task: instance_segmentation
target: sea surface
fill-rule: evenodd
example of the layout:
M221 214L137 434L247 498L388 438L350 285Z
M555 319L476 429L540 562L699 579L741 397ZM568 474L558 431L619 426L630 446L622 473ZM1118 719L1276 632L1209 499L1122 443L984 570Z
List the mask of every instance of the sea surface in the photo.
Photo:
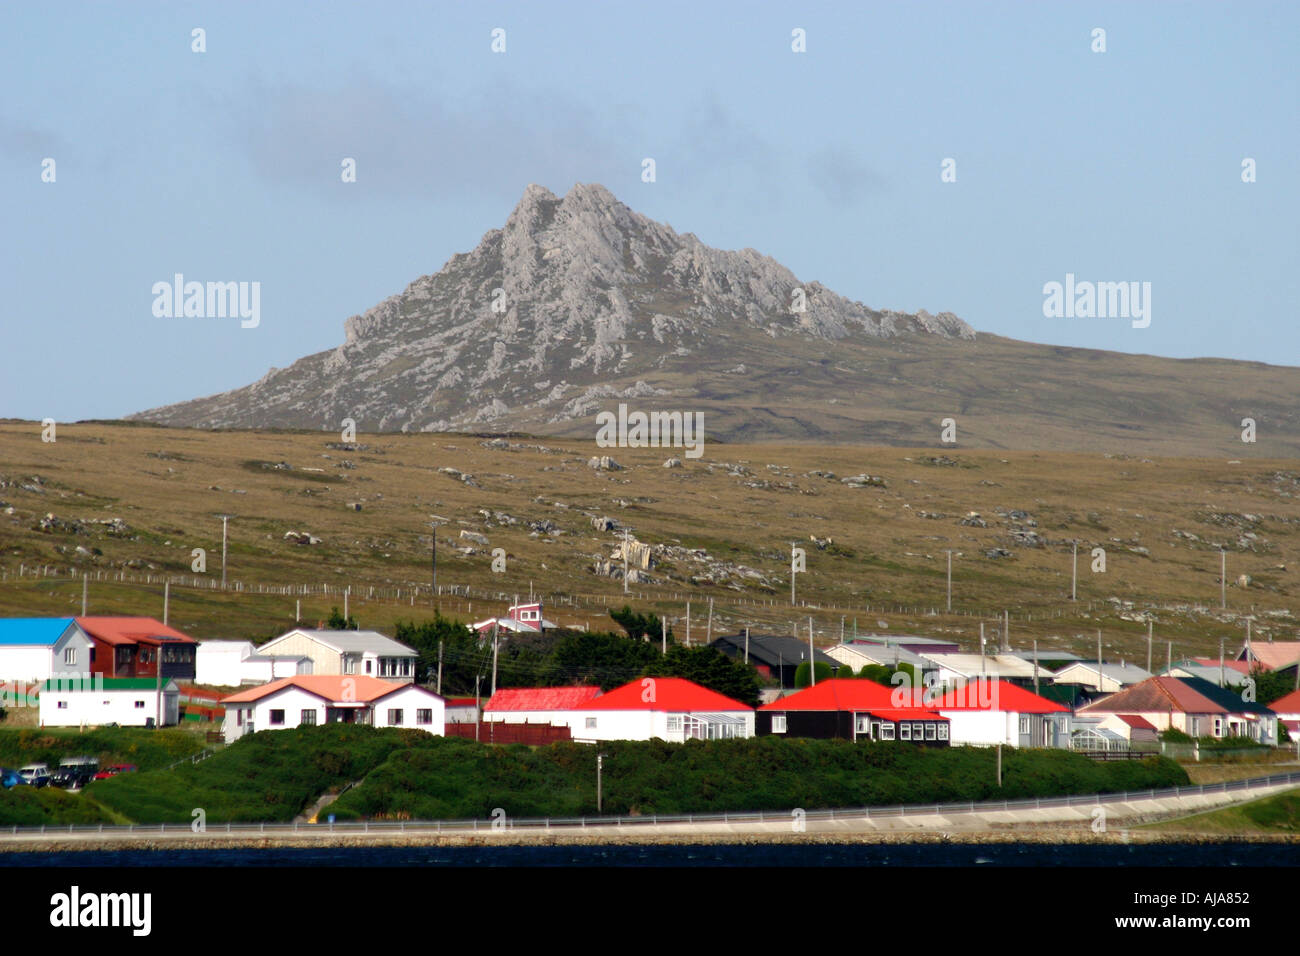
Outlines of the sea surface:
M1121 845L995 844L892 844L614 845L467 847L407 846L241 849L118 850L73 852L7 853L0 857L3 867L328 867L672 867L709 866L780 867L866 866L995 867L1226 867L1300 866L1300 846L1275 843L1168 843Z

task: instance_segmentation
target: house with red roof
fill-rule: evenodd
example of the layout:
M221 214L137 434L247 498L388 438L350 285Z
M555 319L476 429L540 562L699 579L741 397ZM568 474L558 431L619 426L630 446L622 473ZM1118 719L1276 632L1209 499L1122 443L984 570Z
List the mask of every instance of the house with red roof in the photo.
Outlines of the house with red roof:
M1277 716L1279 722L1285 726L1291 739L1295 740L1300 739L1300 690L1296 690L1271 703L1269 707Z
M685 679L672 677L646 677L631 682L576 706L567 713L572 739L579 742L658 739L676 742L753 737L754 733L755 710L747 705Z
M1006 681L990 679L979 679L958 683L941 691L926 694L926 707L949 719L952 744L992 746L1067 748L1070 740L1070 709Z
M420 729L436 735L443 735L445 726L445 700L437 694L411 682L384 680L363 675L296 675L244 690L223 698L221 702L225 709L223 732L228 744L247 734L262 730L286 729L335 722L364 724L379 727L398 727Z
M950 720L925 706L912 694L903 693L901 701L893 689L866 679L829 679L760 707L755 715L755 731L760 736L771 734L824 739L869 740L904 740L931 746L948 746L950 741Z
M1247 737L1268 744L1276 743L1276 716L1272 710L1254 702L1244 700L1237 690L1223 688L1196 677L1158 676L1080 708L1077 713L1080 718L1124 714L1143 718L1159 732L1172 728L1194 737L1207 736L1217 738L1233 736Z
M1237 660L1244 661L1252 667L1257 666L1266 671L1287 669L1297 664L1300 659L1300 641L1265 641L1245 643L1237 656Z
M600 696L601 690L597 686L582 685L554 687L498 689L492 696L484 708L483 722L496 722L517 724L543 724L557 726L568 726L571 720L570 712Z
M90 672L109 678L132 678L159 677L187 681L195 680L198 641L178 630L149 617L125 616L89 616L76 618L77 623L92 641Z

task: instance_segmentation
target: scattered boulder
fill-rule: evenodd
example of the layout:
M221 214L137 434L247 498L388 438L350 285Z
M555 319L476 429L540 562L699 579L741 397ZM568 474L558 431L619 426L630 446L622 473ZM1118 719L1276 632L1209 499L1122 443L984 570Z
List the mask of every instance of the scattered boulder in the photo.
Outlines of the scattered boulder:
M289 530L284 535L284 540L292 542L299 545L307 545L305 546L317 545L321 543L320 539L308 533Z
M588 467L598 470L618 471L623 470L621 465L609 456L597 456L589 459L588 463Z
M461 530L459 534L460 539L471 542L481 546L485 546L489 545L489 540L487 536L466 530Z
M672 457L663 462L663 468L681 468L683 464L680 458Z

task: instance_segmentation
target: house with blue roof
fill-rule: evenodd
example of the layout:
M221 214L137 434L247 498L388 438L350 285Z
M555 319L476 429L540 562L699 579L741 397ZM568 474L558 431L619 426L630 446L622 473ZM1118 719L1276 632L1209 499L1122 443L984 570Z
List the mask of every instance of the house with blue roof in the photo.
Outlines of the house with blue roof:
M36 683L58 677L75 677L91 673L93 641L72 617L48 617L44 618L0 618L0 681Z

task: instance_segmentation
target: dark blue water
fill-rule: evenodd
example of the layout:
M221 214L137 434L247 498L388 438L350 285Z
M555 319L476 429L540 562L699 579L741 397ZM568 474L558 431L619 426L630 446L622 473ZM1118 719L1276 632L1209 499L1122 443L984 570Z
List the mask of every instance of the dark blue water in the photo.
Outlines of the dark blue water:
M0 865L7 867L93 866L102 867L215 866L246 867L430 867L546 867L747 866L790 867L829 866L1033 867L1046 866L1087 867L1243 867L1300 866L1300 847L1294 845L1221 843L1211 844L1079 845L1021 844L904 844L886 845L832 844L649 846L630 845L513 847L418 847L302 848L10 853L0 856Z

